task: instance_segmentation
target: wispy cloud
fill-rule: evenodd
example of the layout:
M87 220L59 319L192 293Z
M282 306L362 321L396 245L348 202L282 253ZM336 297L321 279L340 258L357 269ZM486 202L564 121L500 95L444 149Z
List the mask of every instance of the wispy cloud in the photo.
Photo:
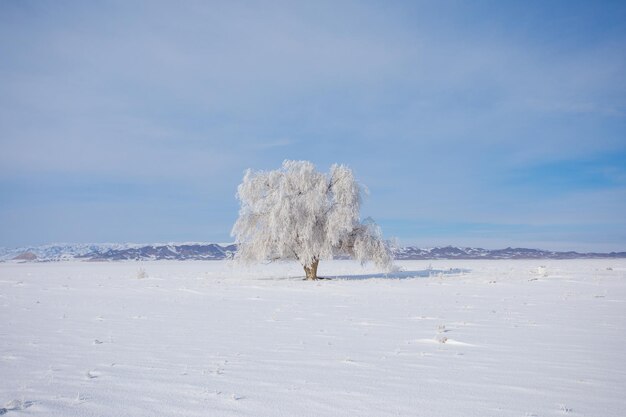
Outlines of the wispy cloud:
M410 3L383 4L352 2L279 3L189 2L174 7L168 2L100 2L96 4L69 1L54 3L2 2L0 11L0 175L10 190L13 214L0 218L11 232L6 244L27 233L45 240L71 240L50 226L52 200L41 199L37 213L43 224L37 228L15 218L33 208L18 203L37 193L28 185L43 177L61 184L80 176L96 189L112 184L146 187L189 188L194 191L177 197L154 191L142 208L167 207L178 199L187 203L186 225L211 223L227 239L233 215L235 187L245 168L271 169L285 159L312 159L323 170L336 161L349 164L372 192L365 208L373 217L447 222L532 224L531 217L558 222L558 210L564 210L573 230L599 213L619 228L626 203L616 194L623 183L620 162L603 156L625 154L626 68L626 7L617 3L599 5L562 3L534 4ZM87 241L117 220L86 222L83 229ZM148 225L137 225L119 240L149 240ZM164 209L149 227L152 231L171 220ZM568 204L577 204L585 220L568 213ZM117 201L119 215L137 212ZM592 239L595 232L584 228L584 235ZM173 240L162 233L157 240ZM211 210L202 203L211 198Z

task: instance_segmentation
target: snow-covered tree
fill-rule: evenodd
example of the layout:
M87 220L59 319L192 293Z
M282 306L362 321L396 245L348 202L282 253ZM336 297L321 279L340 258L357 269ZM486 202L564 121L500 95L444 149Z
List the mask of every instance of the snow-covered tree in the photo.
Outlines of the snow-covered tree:
M371 219L360 221L361 189L350 169L343 165L333 165L328 174L318 172L311 162L286 160L279 170L254 172L247 170L237 192L237 196L241 203L239 217L233 227L231 234L235 237L238 248L235 259L246 262L291 259L299 261L304 268L308 280L317 280L317 268L320 259L330 259L338 255L348 255L364 263L370 261L384 268L391 268L392 259L389 247L382 237L380 229Z

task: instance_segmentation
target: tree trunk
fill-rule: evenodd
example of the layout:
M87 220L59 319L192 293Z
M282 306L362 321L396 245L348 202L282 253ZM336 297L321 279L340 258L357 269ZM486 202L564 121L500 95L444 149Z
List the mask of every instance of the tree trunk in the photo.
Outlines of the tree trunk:
M304 268L306 276L306 280L317 280L317 269L319 261L319 259L314 259L313 263L309 266L304 265Z

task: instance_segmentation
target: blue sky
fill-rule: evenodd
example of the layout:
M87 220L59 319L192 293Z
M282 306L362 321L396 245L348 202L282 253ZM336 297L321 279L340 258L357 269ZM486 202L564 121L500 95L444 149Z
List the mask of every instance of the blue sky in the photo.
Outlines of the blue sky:
M323 171L335 162L348 164L371 192L361 212L376 219L387 236L411 245L521 246L563 250L626 250L626 24L626 3L565 1L382 2L130 2L2 1L0 7L0 246L15 246L59 242L230 241L229 232L239 210L234 195L245 169L276 169L284 159L310 159Z

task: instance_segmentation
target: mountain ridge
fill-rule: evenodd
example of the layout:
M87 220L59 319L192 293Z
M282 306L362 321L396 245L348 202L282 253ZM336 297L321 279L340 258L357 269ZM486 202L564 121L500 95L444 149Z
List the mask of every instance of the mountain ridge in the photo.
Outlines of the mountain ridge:
M158 260L218 260L231 258L237 250L235 243L186 242L188 243L162 243L146 244L124 243L86 244L54 244L16 248L0 248L0 261L43 262L78 260L87 261ZM426 248L409 246L394 249L394 259L399 260L473 259L581 259L626 258L626 252L615 252L605 253L591 252L583 253L572 251L550 251L538 249L518 248L491 249L449 246Z

